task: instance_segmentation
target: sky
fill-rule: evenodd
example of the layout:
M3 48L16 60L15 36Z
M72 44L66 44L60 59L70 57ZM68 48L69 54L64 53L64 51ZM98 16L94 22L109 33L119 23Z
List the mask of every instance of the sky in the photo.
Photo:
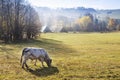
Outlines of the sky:
M34 6L42 7L57 8L66 8L81 7L91 8L100 9L120 9L120 0L28 0L31 5Z

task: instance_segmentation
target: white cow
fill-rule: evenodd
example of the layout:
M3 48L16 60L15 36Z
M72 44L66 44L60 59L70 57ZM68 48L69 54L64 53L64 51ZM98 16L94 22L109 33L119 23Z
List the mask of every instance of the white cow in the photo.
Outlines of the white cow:
M33 59L37 60L37 58L40 62L41 60L42 66L44 66L43 63L45 61L49 68L51 66L52 60L51 58L50 60L50 56L49 58L47 51L46 53L45 49L41 48L36 48L28 47L23 49L20 63L22 63L22 67L23 69L25 64L26 68L28 68L28 64L27 66L26 62L28 59L35 60Z

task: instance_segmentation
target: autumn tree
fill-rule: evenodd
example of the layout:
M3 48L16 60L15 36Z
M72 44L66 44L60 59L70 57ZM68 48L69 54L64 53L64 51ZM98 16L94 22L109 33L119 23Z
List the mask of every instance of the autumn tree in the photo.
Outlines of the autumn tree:
M116 27L116 30L119 31L120 31L120 25L119 23Z
M92 31L92 24L91 26L92 22L92 20L89 16L85 16L81 18L80 17L77 21L78 26L79 24L80 30L85 31Z
M116 20L114 19L109 19L108 25L107 29L108 27L109 31L111 31L115 30L116 26Z

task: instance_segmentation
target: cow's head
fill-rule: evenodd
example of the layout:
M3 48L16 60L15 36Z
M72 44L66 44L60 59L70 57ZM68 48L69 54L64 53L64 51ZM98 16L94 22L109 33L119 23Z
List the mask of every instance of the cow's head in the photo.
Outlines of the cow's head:
M47 59L46 62L47 66L50 67L52 62L52 59Z

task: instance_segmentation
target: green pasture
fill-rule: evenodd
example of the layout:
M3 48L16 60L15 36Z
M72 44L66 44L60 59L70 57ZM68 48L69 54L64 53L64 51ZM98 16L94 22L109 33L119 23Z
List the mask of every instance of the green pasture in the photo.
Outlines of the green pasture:
M120 32L117 32L113 33L42 33L40 37L39 37L35 40L23 41L19 43L12 43L6 44L1 41L0 44L0 80L120 80ZM20 61L21 54L24 47L40 47L45 48L48 52L53 61L52 63L52 67L48 68L46 64L44 69L39 61L37 62L37 66L34 66L34 61L31 62L30 60L27 62L30 68L29 70L25 70L21 68Z

